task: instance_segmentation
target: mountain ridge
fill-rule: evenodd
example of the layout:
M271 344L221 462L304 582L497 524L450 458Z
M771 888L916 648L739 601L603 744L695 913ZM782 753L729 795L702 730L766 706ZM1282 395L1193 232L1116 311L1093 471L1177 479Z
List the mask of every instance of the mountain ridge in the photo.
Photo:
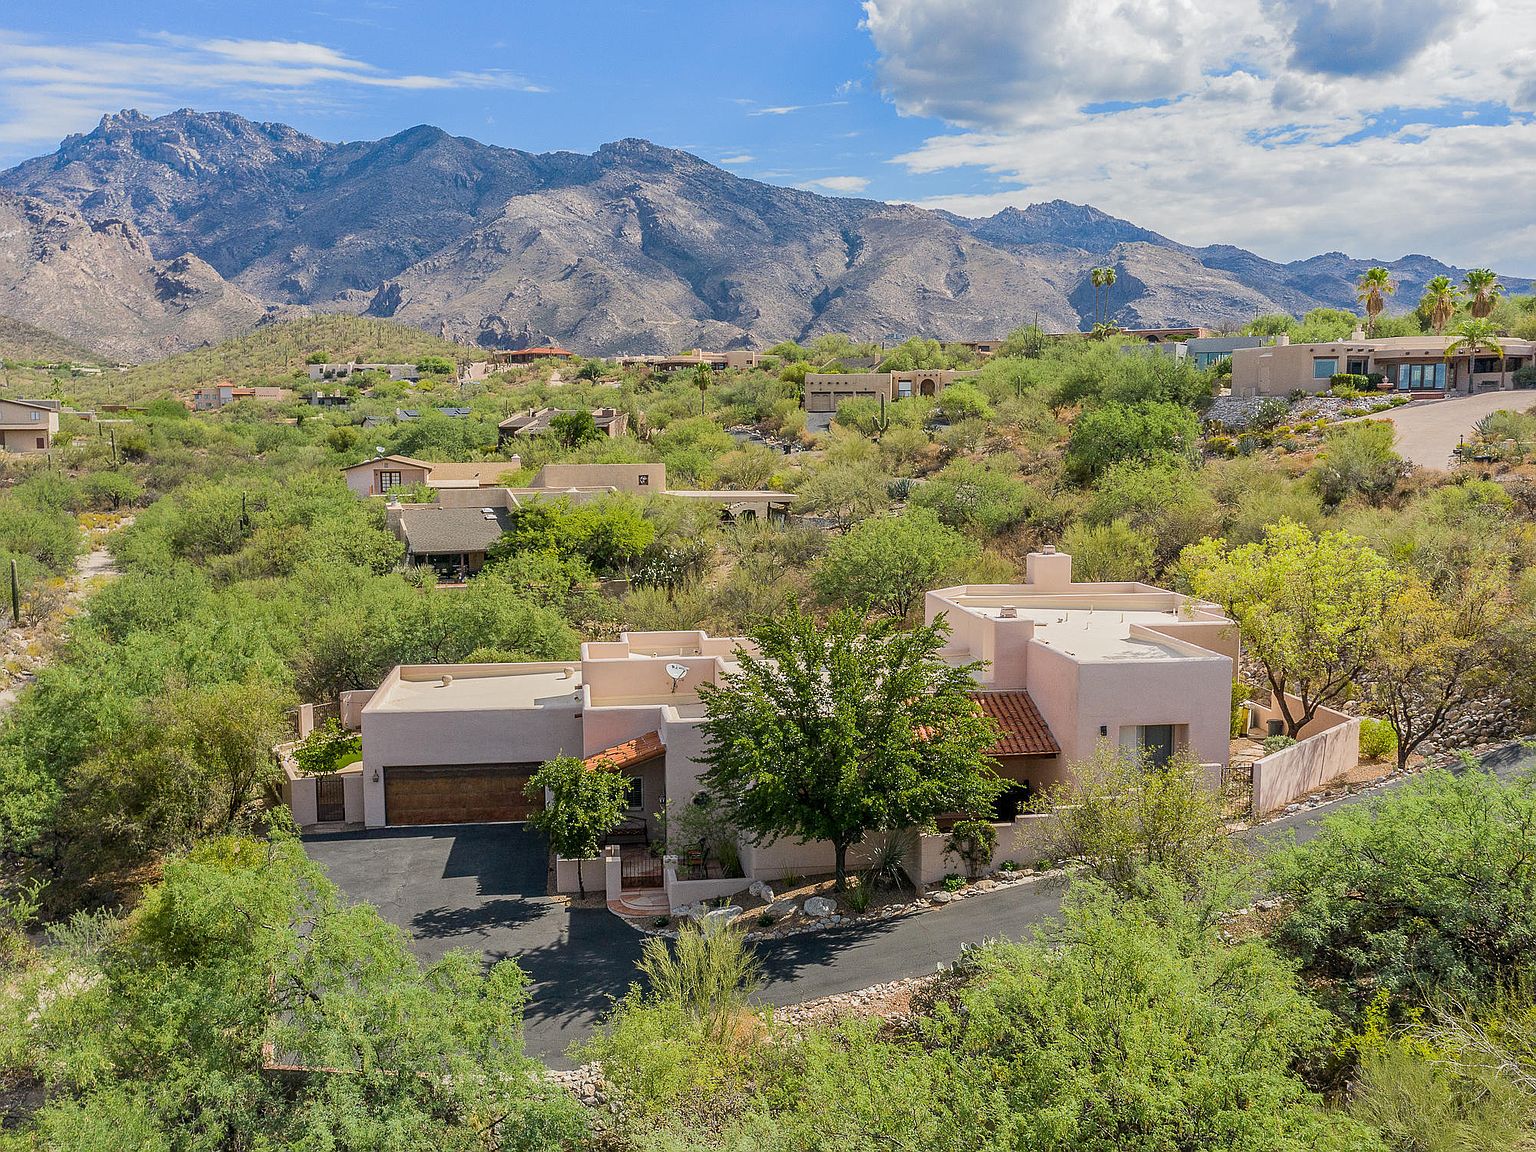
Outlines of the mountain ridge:
M972 219L910 205L837 197L745 179L693 155L638 138L615 140L590 153L533 153L481 143L423 123L376 141L327 143L286 125L185 108L154 119L129 108L0 174L0 196L28 198L99 233L89 256L116 267L117 294L92 310L100 272L56 249L51 280L14 258L0 269L0 311L109 354L138 359L199 345L276 315L332 310L391 318L487 348L557 342L591 353L670 351L691 346L762 346L837 330L872 339L996 337L1036 318L1048 328L1073 329L1091 324L1094 301L1087 271L1111 263L1120 275L1110 313L1123 326L1242 323L1258 312L1353 306L1353 280L1371 263L1331 252L1282 265L1232 245L1190 246L1088 206L1055 200ZM1462 271L1416 253L1386 264L1415 301L1424 279Z

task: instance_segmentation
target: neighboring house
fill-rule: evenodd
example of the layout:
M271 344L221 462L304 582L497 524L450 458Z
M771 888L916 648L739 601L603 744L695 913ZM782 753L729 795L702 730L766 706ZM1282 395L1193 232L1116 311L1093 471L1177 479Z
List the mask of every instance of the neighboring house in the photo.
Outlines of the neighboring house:
M908 371L845 373L810 373L805 377L803 406L808 415L808 426L815 420L821 430L827 426L841 404L857 398L882 399L891 402L914 396L937 397L950 383L978 375L976 370L933 369Z
M1196 369L1205 370L1231 359L1235 351L1266 346L1266 338L1255 336L1236 336L1232 337L1201 337L1188 339L1125 345L1120 349L1125 354L1162 355L1178 360L1188 359Z
M569 410L550 408L537 408L511 416L499 423L498 444L505 444L509 439L542 435L550 432L554 418ZM613 438L624 435L628 427L628 414L612 407L601 407L590 411L598 433Z
M942 342L945 347L959 347L966 348L979 359L986 359L998 353L1006 341L1005 339L987 339L989 340L949 341Z
M535 501L560 498L578 504L621 493L636 496L654 495L707 502L716 507L722 520L783 520L796 498L793 494L770 490L669 490L664 464L550 464L541 469L526 487L506 487L495 483L498 476L519 466L518 461L468 465L437 465L401 457L382 457L345 469L349 487L360 495L375 495L424 483L438 490L434 503L389 506L388 525L405 544L407 565L432 564L442 576L458 578L479 571L485 549L494 539L491 523L503 523L513 510ZM446 534L465 532L471 526L476 539L488 538L484 547L440 548ZM447 479L451 471L477 469L474 477ZM436 516L447 526L441 534L429 527ZM482 515L479 523L465 510Z
M691 801L699 789L704 744L699 685L723 683L748 641L681 631L624 634L616 641L584 643L578 661L398 667L388 675L361 713L365 821L369 826L524 819L540 802L526 798L523 786L542 761L562 754L612 762L633 777L631 816L646 819L651 837L664 836L655 814ZM999 803L998 818L1011 821L1026 798L1066 776L1070 763L1090 755L1099 741L1144 749L1158 762L1183 747L1205 766L1213 788L1227 760L1236 626L1211 605L1140 583L1073 584L1068 556L1048 550L1029 556L1025 584L951 587L928 593L926 616L945 613L954 632L943 656L956 662L991 661L979 674L974 699L1002 730L991 756L1012 787ZM782 841L770 847L742 843L743 882L826 870L830 846Z
M51 449L54 436L58 433L61 403L50 400L12 400L0 398L0 448L9 453L26 453L45 452Z
M345 393L340 391L325 392L316 390L309 393L306 397L306 402L311 406L327 408L344 408L352 406L352 398Z
M686 370L703 365L717 371L729 368L741 369L754 368L759 364L760 354L755 350L737 350L718 352L706 352L696 349L680 355L634 355L617 357L617 363L622 367L646 367L663 372Z
M575 353L558 346L540 346L530 348L511 350L501 350L490 353L492 361L499 365L512 365L529 364L548 359L561 360L569 360L575 358Z
M1428 335L1367 340L1359 329L1349 339L1324 343L1294 344L1283 334L1272 345L1233 352L1231 390L1235 396L1288 395L1296 391L1315 393L1328 389L1334 374L1381 375L1386 387L1401 393L1432 395L1478 392L1512 386L1513 372L1532 363L1536 348L1532 341L1500 337L1505 356L1501 369L1500 358L1482 349L1476 356L1463 351L1447 359L1445 350L1457 337Z
M409 489L424 485L436 488L464 488L471 489L496 486L501 476L521 468L521 458L514 456L507 460L471 462L428 462L396 454L378 456L343 469L343 474L350 491L359 496L385 495L397 489Z
M473 409L465 406L444 406L433 409L438 413L447 417L456 419L469 417L473 415ZM396 408L395 413L396 422L407 422L421 419L422 409L404 409Z
M192 406L194 411L210 411L238 401L249 400L264 403L274 403L286 401L290 394L286 388L262 386L256 387L236 386L226 382L202 387L194 393Z
M436 504L394 504L387 508L387 525L405 545L408 563L414 566L431 566L442 581L462 582L480 571L485 562L487 551L510 529L511 521L507 509L493 506L462 506L446 507Z
M311 364L307 366L309 378L317 382L343 381L359 373L385 373L391 381L405 381L414 382L420 379L420 372L415 364L392 364L347 362L335 363Z

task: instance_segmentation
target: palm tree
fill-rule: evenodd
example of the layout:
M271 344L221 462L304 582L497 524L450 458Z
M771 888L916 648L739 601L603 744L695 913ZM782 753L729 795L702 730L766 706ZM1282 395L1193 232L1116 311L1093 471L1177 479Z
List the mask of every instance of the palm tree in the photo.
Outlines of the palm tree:
M1473 318L1462 322L1453 332L1454 339L1446 347L1444 355L1448 364L1454 355L1465 354L1469 356L1468 390L1471 391L1472 371L1472 362L1478 351L1485 350L1497 355L1500 361L1500 388L1504 389L1505 352L1495 325L1485 318Z
M1497 276L1490 268L1471 269L1463 278L1467 293L1470 297L1469 309L1473 318L1484 319L1492 313L1499 297L1505 292L1505 286L1498 282Z
M1385 297L1395 293L1397 286L1391 277L1390 271L1384 267L1371 267L1359 280L1356 287L1356 300L1365 306L1367 335L1373 331L1376 318L1385 309Z
M1426 284L1419 308L1428 312L1431 326L1437 335L1443 334L1446 327L1454 316L1457 305L1462 294L1461 289L1457 286L1444 274L1433 278Z
M1110 323L1110 303L1113 287L1116 282L1117 277L1115 269L1111 266L1101 268L1101 277L1104 288L1104 303L1103 322Z
M1099 322L1100 314L1100 294L1104 284L1102 268L1095 266L1090 271L1089 279L1094 291L1094 322L1096 326Z

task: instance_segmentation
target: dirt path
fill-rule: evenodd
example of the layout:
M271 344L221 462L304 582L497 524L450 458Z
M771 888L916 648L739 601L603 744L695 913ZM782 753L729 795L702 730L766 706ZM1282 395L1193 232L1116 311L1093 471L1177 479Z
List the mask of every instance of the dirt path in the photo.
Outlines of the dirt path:
M21 628L7 627L0 634L0 656L4 662L0 670L0 716L12 707L21 692L46 662L48 654L59 639L65 622L79 610L86 597L103 581L116 576L117 570L106 542L111 533L132 523L132 516L125 516L103 524L83 526L88 548L76 560L73 571L65 579L55 606L43 619L26 624Z

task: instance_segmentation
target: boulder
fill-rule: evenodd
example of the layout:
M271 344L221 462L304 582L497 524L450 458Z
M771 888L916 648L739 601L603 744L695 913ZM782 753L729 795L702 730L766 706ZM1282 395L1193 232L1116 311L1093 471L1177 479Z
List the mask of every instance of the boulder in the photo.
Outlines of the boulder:
M940 890L930 894L929 899L933 904L946 904L950 902L955 898L953 894L947 891Z
M804 902L803 911L808 916L819 919L834 914L837 906L834 900L824 897L811 897Z
M774 900L774 891L765 881L754 881L747 889L748 895L754 898L762 900L765 904L772 904Z
M729 925L742 915L743 910L739 906L731 905L725 907L710 909L700 917L700 922L705 929L711 931L725 927Z
M778 922L787 918L795 912L797 907L794 901L787 901L781 900L772 903L761 913L773 922Z

